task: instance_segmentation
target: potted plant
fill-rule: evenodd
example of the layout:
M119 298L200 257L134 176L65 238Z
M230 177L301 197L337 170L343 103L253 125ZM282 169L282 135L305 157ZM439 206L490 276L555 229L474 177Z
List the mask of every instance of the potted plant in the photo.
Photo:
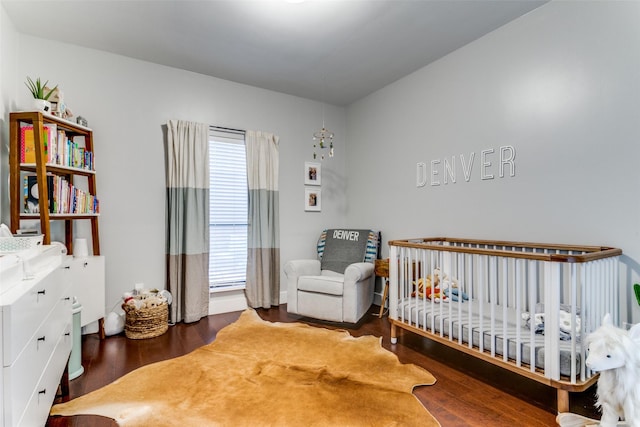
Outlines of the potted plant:
M51 110L51 104L48 100L57 88L57 85L52 89L45 93L47 89L46 86L48 82L47 80L43 85L39 77L34 82L31 78L27 76L27 80L25 83L30 91L34 98L34 105L37 110L49 113Z

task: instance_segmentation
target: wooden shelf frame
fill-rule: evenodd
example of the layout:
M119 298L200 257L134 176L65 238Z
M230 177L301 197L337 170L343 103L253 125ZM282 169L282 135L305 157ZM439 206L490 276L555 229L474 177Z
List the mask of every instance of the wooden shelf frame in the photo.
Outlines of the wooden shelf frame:
M45 152L43 124L56 124L58 129L64 130L70 138L83 137L85 149L93 153L93 133L91 129L51 115L35 111L10 113L10 147L9 152L10 174L10 196L11 230L14 234L20 227L20 220L36 219L40 220L41 231L44 236L43 244L51 244L51 220L60 220L65 222L65 243L69 254L73 254L73 220L89 220L91 224L93 255L100 255L99 232L98 222L99 214L53 214L49 212L47 173L66 177L71 185L75 176L86 176L88 183L88 192L93 195L97 195L96 180L96 175L94 171L58 165L48 164ZM22 198L23 194L21 171L35 172L39 190L39 214L26 214L22 212L23 208ZM20 163L20 130L21 124L33 125L36 163Z

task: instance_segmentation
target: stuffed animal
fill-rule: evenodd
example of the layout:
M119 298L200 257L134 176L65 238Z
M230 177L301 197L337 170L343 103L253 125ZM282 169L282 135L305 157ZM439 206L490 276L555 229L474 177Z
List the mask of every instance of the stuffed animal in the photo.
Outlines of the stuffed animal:
M437 285L435 286L432 285L432 278L429 274L426 279L420 277L417 282L414 282L414 288L417 287L418 293L419 298L424 298L426 294L426 298L435 300L433 302L448 302L448 298L446 295L442 294L440 289ZM415 290L411 295L413 297L417 296Z
M149 297L148 297L143 300L146 308L151 308L160 306L166 301L163 297L157 296L151 296Z
M601 326L587 337L587 342L589 354L586 360L587 367L600 374L597 385L597 400L596 405L602 412L600 427L612 427L618 425L619 418L624 418L627 424L632 427L640 427L640 324L636 324L628 331L615 327L608 313L604 318Z
M456 302L461 298L463 302L469 299L468 295L463 291L459 287L459 283L457 279L453 277L449 278L446 274L441 274L440 268L435 268L433 274L436 280L436 284L440 284L440 286L445 296Z
M450 279L446 278L441 281L441 286L445 295L451 298L455 302L460 300L463 302L469 299L468 295L463 291L459 288L458 281L454 278Z

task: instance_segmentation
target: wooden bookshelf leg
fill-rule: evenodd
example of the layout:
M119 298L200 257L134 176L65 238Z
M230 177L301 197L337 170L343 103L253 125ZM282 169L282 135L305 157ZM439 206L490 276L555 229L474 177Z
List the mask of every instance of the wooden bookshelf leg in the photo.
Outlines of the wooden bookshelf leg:
M105 339L106 335L105 336L104 322L104 318L100 318L98 321L99 331L99 336L101 340Z
M569 393L567 390L557 389L557 407L558 413L567 412L569 412Z

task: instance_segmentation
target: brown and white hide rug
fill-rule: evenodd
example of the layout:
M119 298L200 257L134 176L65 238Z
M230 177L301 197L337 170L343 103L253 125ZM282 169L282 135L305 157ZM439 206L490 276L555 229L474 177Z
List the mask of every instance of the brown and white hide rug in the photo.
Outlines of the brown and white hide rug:
M435 378L427 371L415 365L400 363L394 354L381 347L381 339L371 336L353 337L347 332L314 327L300 323L272 323L263 320L250 308L242 313L239 320L221 330L214 341L184 356L144 366L97 390L68 402L54 405L50 414L64 416L92 414L113 418L120 426L387 426L440 426L412 393L414 386L435 384Z

